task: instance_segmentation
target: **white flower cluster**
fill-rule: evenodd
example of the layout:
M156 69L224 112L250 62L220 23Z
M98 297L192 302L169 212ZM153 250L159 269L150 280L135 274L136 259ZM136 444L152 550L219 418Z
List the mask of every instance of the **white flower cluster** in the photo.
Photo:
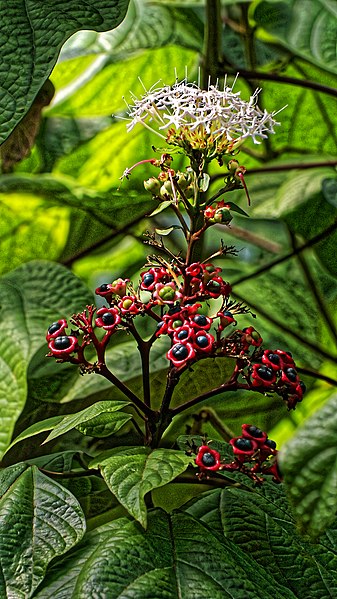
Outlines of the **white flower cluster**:
M128 115L130 122L127 126L127 130L131 131L136 124L140 123L166 139L160 132L174 127L176 131L183 128L190 131L203 130L206 135L212 135L213 139L225 137L229 142L233 142L238 145L247 138L251 138L255 144L274 132L274 126L280 124L274 120L275 112L269 113L265 110L263 111L256 105L260 89L256 90L248 102L240 99L240 92L234 93L232 87L225 86L222 91L216 86L210 85L208 90L203 90L195 84L183 80L173 85L150 89L141 99L133 98L134 104L128 107Z

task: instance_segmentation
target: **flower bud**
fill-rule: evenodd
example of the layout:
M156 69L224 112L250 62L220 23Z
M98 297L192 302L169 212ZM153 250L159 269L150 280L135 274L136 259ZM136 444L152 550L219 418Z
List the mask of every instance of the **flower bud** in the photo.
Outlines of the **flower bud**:
M160 182L154 177L152 177L145 181L144 180L144 185L145 189L154 195L158 195L160 190Z

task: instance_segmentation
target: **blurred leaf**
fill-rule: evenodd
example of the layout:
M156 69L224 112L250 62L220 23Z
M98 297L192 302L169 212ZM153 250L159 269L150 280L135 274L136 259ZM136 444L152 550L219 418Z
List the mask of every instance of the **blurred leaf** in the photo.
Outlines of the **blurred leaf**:
M258 25L269 33L288 50L332 72L337 73L337 59L335 43L337 32L337 26L336 11L334 5L327 0L306 0L305 11L301 0L289 0L285 2L265 1L257 3L254 13L254 18Z
M127 509L130 514L146 528L147 524L147 514L144 496L153 489L165 485L186 470L191 460L184 452L166 449L151 449L147 447L123 447L101 454L90 463L88 467L95 468L99 467L108 486L120 503Z
M79 541L85 532L85 520L79 504L69 491L43 474L34 466L29 467L20 472L17 465L3 472L0 488L0 517L1 523L0 550L2 573L0 581L1 596L16 599L24 597L31 597L37 587L43 579L48 565L52 559L65 553ZM10 485L4 483L9 482L8 475L12 475Z
M14 0L9 7L4 5L2 12L2 36L1 51L3 80L1 104L2 108L2 133L0 137L1 142L5 140L31 106L34 99L55 65L60 48L66 39L76 31L90 28L100 31L114 28L123 20L128 4L128 0L119 0L112 6L103 1L90 0L85 2L68 0L66 12L62 3L50 4L38 3L31 5ZM19 42L13 45L13 39Z
M86 72L79 76L78 81L71 83L68 89L57 91L53 104L46 114L50 116L75 117L73 118L113 115L126 111L126 101L133 101L130 92L138 97L144 95L144 85L147 89L159 82L166 84L175 82L175 69L182 79L185 75L185 68L193 75L196 67L197 57L195 50L184 49L178 46L172 45L167 47L155 49L151 46L146 50L136 55L132 53L130 58L127 53L121 61L116 61L113 56L109 59L109 53L105 52L96 59L96 69L90 64ZM50 80L60 81L57 66ZM78 60L78 64L81 68L81 61L87 61L87 56ZM162 22L157 22L161 30L166 32L166 27L162 27ZM143 37L147 48L149 47L146 42L148 35ZM60 62L60 68L64 70L64 65ZM163 10L158 5L157 10ZM148 33L151 37L151 28ZM164 12L169 10L165 7ZM131 33L135 32L132 28Z
M320 535L335 518L337 507L337 473L336 464L337 398L335 394L324 406L309 419L305 423L291 440L285 445L280 454L280 463L287 487L289 497L302 530L314 536Z
M0 177L0 208L4 217L4 228L0 243L2 264L0 264L4 270L25 260L42 257L65 260L74 258L84 250L105 238L110 239L115 231L139 220L152 204L152 200L145 194L129 192L129 199L132 203L132 209L125 199L125 194L116 190L100 193L93 189L81 186L73 178L61 176L20 174ZM25 211L23 217L23 206Z

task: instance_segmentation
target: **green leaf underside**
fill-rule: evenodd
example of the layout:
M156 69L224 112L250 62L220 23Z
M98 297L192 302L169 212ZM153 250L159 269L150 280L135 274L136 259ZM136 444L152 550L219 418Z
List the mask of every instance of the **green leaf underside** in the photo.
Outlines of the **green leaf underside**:
M29 467L20 472L17 465L7 469L10 483L6 488L2 484L0 504L0 559L2 576L0 578L0 593L2 597L10 597L14 599L21 599L30 597L44 577L47 566L52 559L65 553L79 541L85 532L85 521L81 508L77 501L69 491L40 472L35 466Z
M64 1L58 0L52 3L31 2L16 0L10 0L1 8L2 38L1 49L0 53L1 57L2 84L0 101L2 120L0 142L4 141L29 109L35 97L55 65L60 48L67 38L80 29L91 29L102 31L114 28L123 20L128 4L128 0L115 0L111 3L104 0L94 0L80 1L68 0L65 11ZM12 44L15 39L18 43Z
M104 453L93 460L89 466L95 468L99 467L108 486L118 500L129 513L145 527L147 523L147 514L144 496L153 489L160 487L168 483L186 470L192 460L184 452L165 449L152 449L144 447L132 447L130 448L120 448L111 451L109 457Z
M297 518L302 529L314 536L320 535L335 518L337 507L337 464L336 460L337 442L337 395L334 395L322 408L306 421L293 438L285 446L281 453L281 465L284 475L290 502L293 506Z
M171 516L159 510L150 510L148 529L144 532L137 523L121 519L103 526L88 534L73 554L61 562L55 564L36 599L85 599L91 596L128 597L136 599L175 599L179 596L183 599L260 599L262 587L265 599L295 599L293 593L276 581L271 582L265 570L244 553L228 539L217 537L209 528L186 513L178 512Z

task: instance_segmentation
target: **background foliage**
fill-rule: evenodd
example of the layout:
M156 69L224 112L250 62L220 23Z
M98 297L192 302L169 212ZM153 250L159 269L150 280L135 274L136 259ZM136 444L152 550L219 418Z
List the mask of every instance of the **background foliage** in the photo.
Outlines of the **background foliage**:
M266 597L305 597L310 579L313 598L333 597L336 592L336 417L337 265L335 251L337 238L336 117L337 58L336 49L337 12L332 3L324 0L249 1L131 0L124 22L127 0L84 2L54 2L52 12L49 5L22 3L13 0L0 10L6 40L1 46L3 78L1 97L0 254L0 282L1 456L15 437L32 425L31 434L13 446L4 457L0 483L1 493L0 586L3 597L89 597L95 591L103 597L132 596L175 597L179 587L182 597L217 598L234 591L237 598L260 596L258 579ZM115 445L135 446L138 439L130 422L117 436L103 440L94 429L90 442L80 434L87 419L65 437L56 437L45 447L38 421L84 410L97 401L116 401L124 398L103 380L79 376L75 368L45 360L44 332L52 320L69 315L93 300L92 291L100 284L124 275L136 280L147 255L141 233L150 226L147 217L154 206L142 183L151 173L141 166L126 184L118 180L125 168L149 156L151 145L158 143L145 129L127 135L123 116L131 91L138 96L159 80L172 84L176 77L197 80L200 66L202 78L227 75L230 82L240 73L234 87L245 98L261 84L260 105L268 110L281 109L276 135L259 146L246 146L241 153L252 203L248 220L237 214L230 228L217 230L206 240L210 254L222 238L239 249L238 257L226 257L225 272L233 287L234 296L250 305L258 320L247 317L247 326L254 325L262 334L267 347L281 347L292 352L308 390L303 403L291 414L274 398L233 394L202 405L196 418L193 412L176 418L165 440L170 448L179 433L203 431L219 439L224 423L238 435L242 421L253 421L281 445L286 442L281 461L289 496L303 531L319 537L317 546L298 533L283 491L273 486L207 489L204 485L173 484L160 490L187 467L178 453L171 473L154 482L151 467L145 486L136 481L138 504L131 507L125 497L122 509L110 492L119 482L110 478L111 454L89 468L101 467L104 480L94 476L52 480L42 470L62 473L88 465L91 455L113 450ZM139 385L140 365L136 349L127 337L121 337L109 356L111 368L133 390ZM207 391L207 378L224 375L201 371L185 382L185 394ZM151 385L161 388L166 349L160 346L152 361ZM124 509L145 525L144 496L151 488L154 511L150 511L147 533ZM223 169L211 167L212 189L224 176ZM7 544L14 522L20 543ZM233 199L245 207L244 192L238 191ZM163 509L180 507L193 496L190 503L171 515ZM196 536L193 545L183 533L188 529ZM156 215L158 226L167 225L166 216ZM276 562L283 576L277 576L270 565ZM133 458L142 472L143 455ZM127 413L117 412L123 423L129 420ZM103 426L117 427L113 417ZM179 247L180 238L172 236L172 243ZM44 535L52 542L46 551ZM246 564L238 577L238 563ZM130 557L130 545L138 548ZM182 159L175 156L174 169ZM57 497L58 506L48 504Z

